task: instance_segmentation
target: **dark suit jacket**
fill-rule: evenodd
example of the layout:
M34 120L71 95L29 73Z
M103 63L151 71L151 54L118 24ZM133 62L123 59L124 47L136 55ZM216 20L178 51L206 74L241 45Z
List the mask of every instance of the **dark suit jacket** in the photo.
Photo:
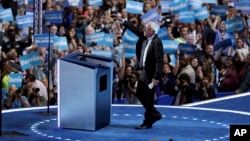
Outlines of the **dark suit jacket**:
M146 75L145 73L145 78L146 78L144 82L146 83L150 83L152 79L160 80L161 78L162 73L163 69L163 45L161 39L156 35L155 34L148 48L145 63L145 68L144 68ZM147 39L148 38L143 35L143 31L138 29L129 22L125 21L124 24L124 26L130 30L139 37L139 38L136 44L136 55L137 57L139 63L140 61L140 60L142 45L143 41Z

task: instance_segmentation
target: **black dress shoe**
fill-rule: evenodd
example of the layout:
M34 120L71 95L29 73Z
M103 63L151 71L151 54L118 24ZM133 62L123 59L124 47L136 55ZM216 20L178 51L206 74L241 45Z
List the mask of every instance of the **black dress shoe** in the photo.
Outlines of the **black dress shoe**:
M141 124L143 125L137 126L134 128L138 130L147 129L151 129L152 127L152 125L147 125Z

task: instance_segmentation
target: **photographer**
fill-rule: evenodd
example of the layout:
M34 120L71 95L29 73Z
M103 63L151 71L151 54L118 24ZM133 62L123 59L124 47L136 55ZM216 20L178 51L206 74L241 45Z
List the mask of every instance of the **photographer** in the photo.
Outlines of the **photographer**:
M4 98L3 101L3 108L6 109L20 108L25 107L30 107L30 105L26 97L22 95L22 93L21 89L19 89L15 86L13 85L9 87L9 92L8 90L9 96Z
M190 78L188 74L186 73L182 73L182 75L181 73L176 81L176 85L175 87L174 98L172 104L173 105L180 105L190 103L194 102L193 101L193 96L197 95L196 94L196 90L195 89L190 82Z
M201 81L197 91L198 99L202 101L203 100L211 99L216 97L215 95L215 91L213 87L214 86L209 85L209 78L207 77L203 77L202 81Z
M24 94L27 98L31 106L46 106L46 100L39 94L40 90L39 88L35 87L33 83L29 83L25 86L24 90Z
M133 72L129 75L127 83L128 89L128 94L126 98L126 103L129 104L140 104L140 103L137 97L136 96L136 92L138 81L139 74L135 72Z

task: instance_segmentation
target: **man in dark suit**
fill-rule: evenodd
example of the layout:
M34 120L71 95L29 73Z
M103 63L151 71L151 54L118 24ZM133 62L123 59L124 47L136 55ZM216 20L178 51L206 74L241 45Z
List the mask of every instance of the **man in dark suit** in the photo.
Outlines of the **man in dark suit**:
M123 25L137 35L139 38L136 44L136 54L138 61L138 67L140 75L138 83L136 95L143 106L145 108L144 119L143 123L140 125L135 127L135 129L147 129L152 128L152 125L157 121L161 119L161 114L154 106L154 96L156 88L161 78L163 66L163 45L161 40L156 34L159 29L159 25L153 22L151 22L147 23L143 31L137 30L135 26L131 26L129 22L124 22Z

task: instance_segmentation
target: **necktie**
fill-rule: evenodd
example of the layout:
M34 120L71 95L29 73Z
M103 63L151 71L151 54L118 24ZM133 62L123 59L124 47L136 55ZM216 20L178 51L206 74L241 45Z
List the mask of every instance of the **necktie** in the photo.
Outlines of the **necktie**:
M143 68L144 67L143 64L143 58L145 51L148 41L149 40L144 40L142 46L140 60L140 67Z

